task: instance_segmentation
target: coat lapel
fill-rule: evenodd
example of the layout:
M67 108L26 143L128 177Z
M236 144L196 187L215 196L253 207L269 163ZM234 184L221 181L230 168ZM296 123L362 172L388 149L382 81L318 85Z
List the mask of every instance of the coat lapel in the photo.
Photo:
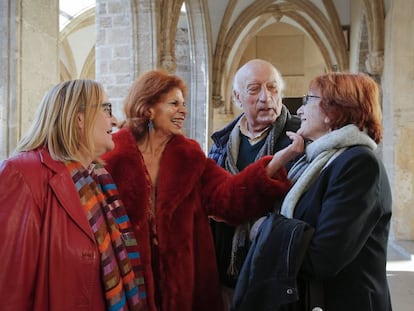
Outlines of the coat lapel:
M80 201L79 196L72 179L69 174L64 164L53 160L47 153L41 151L41 158L43 163L56 173L49 181L49 185L62 206L73 221L82 231L94 241L95 240L89 223Z

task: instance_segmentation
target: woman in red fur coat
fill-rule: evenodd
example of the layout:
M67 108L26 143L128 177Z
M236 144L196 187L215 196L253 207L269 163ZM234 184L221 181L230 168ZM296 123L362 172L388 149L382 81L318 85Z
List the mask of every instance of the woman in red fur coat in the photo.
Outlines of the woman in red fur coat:
M119 188L140 247L147 302L151 311L159 310L166 311L218 311L222 309L222 302L214 251L214 247L208 220L209 216L234 224L240 223L259 214L265 210L270 210L275 200L286 192L290 186L284 167L287 162L303 152L303 141L295 138L291 145L274 156L268 156L246 168L240 174L233 176L207 158L197 142L183 136L182 131L187 112L184 100L186 89L184 82L178 77L159 70L148 72L135 81L126 100L124 109L127 118L122 129L114 134L115 149L103 157L106 162L106 166Z

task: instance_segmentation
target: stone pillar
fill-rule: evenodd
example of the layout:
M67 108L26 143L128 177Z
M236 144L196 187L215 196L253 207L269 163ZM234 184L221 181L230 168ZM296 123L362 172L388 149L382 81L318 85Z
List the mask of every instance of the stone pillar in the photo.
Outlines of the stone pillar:
M209 142L211 142L209 135L209 129L211 127L213 111L211 102L211 79L212 49L213 51L210 31L211 27L209 23L208 14L208 9L204 0L186 0L187 17L189 28L189 46L190 64L189 68L190 80L190 107L191 115L189 119L189 130L188 135L197 140L206 152L209 148Z
M95 50L96 56L96 80L102 83L113 106L114 113L117 118L123 119L123 101L135 76L133 62L134 52L132 38L132 26L131 5L129 0L96 0L96 28L97 37Z
M96 0L96 25L97 29L96 56L96 79L102 83L109 97L113 104L114 114L120 119L124 119L123 108L123 103L131 85L137 76L143 72L157 67L156 56L156 20L154 17L154 1L146 0Z
M16 94L16 64L12 56L16 46L17 26L14 20L16 19L17 11L17 6L15 1L2 1L0 5L0 72L2 73L0 76L0 161L6 158L15 146L17 139L16 116L16 105L11 104L16 102L15 98Z
M0 160L8 157L15 147L18 141L30 125L39 102L48 88L52 85L59 82L58 60L59 12L58 0L22 0L18 1L12 0L1 1L0 8L0 69L2 73L0 77Z
M152 69L158 68L160 64L159 55L159 41L160 9L161 1L147 0L131 0L133 3L132 8L133 14L133 24L134 34L133 34L135 58L135 66L137 75L138 75Z
M192 129L192 124L191 120L196 117L193 110L192 103L191 74L190 76L191 65L190 50L188 30L186 18L186 14L181 14L176 34L175 47L175 74L182 78L188 86L187 91L187 95L186 102L190 104L187 106L188 112L188 116L185 123L184 128L184 134L189 137L193 134Z
M414 39L412 26L414 18L414 1L399 1L392 1L392 5L386 16L386 35L383 83L383 96L384 124L385 131L383 145L384 162L388 171L393 191L393 213L392 230L395 240L414 240L414 234L414 127L414 120L413 97L414 81L413 77L414 65L412 57L414 49Z

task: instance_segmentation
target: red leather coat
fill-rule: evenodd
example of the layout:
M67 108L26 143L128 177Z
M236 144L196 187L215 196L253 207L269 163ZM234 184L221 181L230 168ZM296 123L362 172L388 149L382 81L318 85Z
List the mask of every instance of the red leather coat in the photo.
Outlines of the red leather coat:
M212 216L236 224L240 223L272 207L276 198L287 191L290 185L284 169L279 171L276 179L270 179L266 174L264 166L269 162L270 157L265 158L246 168L239 175L234 176L222 169L212 159L207 159L198 143L183 136L175 136L166 146L161 159L158 178L157 193L156 219L159 242L161 283L158 284L160 292L155 293L155 289L151 263L151 251L148 222L148 200L149 196L144 167L134 137L128 129L122 129L114 134L115 149L103 157L107 164L107 168L115 180L131 221L141 254L148 299L151 311L157 310L154 301L154 295L160 295L162 300L161 310L172 311L222 311L221 295L215 256L215 252L208 217Z
M91 229L80 202L79 196L71 177L63 163L52 160L48 152L42 149L37 151L25 152L0 164L0 270L0 310L66 311L72 310L97 311L105 311L105 303L101 287L99 254Z

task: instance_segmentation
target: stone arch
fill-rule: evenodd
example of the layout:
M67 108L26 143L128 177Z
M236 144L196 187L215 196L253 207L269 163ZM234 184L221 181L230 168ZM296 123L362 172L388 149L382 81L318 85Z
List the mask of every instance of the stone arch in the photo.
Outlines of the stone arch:
M326 38L324 45L327 49L331 51L331 58L333 65L337 65L337 69L341 70L348 69L348 56L346 46L345 39L342 33L342 30L339 19L332 1L324 1L325 8L327 11L328 16L325 15L316 5L309 1L291 0L291 2L296 6L289 11L300 12L314 22L316 26L312 29L319 35L321 39ZM318 46L321 50L324 46ZM305 31L309 28L304 27ZM298 21L300 25L300 21Z
M71 35L83 28L91 26L95 24L95 8L91 8L78 16L74 19L60 32L59 37L60 57L59 64L60 62L60 77L61 81L78 78L95 78L95 73L90 71L90 67L93 62L93 68L94 70L95 54L95 43L89 51L87 58L85 60L84 67L86 63L87 68L77 68L76 66L75 57L68 39ZM66 64L62 61L62 57L66 59Z
M217 107L221 106L224 102L222 94L222 88L225 83L223 77L223 59L222 55L226 45L226 35L229 29L232 15L237 3L237 0L230 0L226 8L222 21L220 28L213 57L212 80L212 106Z
M77 77L77 72L74 57L70 46L67 40L62 40L59 45L61 52L59 53L63 53L66 59L66 64L62 61L62 57L61 55L59 61L60 69L60 75L61 81L69 80Z
M349 69L349 56L348 49L349 42L346 42L344 35L343 30L339 16L337 11L335 5L332 0L324 1L325 7L327 11L330 23L335 27L330 27L333 34L333 38L335 43L333 47L337 56L340 61L341 66L341 70L345 70Z
M326 66L326 67L331 69L334 68L334 64L332 59L331 59L329 50L325 45L322 39L318 34L317 32L312 26L307 19L306 19L300 14L294 11L290 11L285 13L285 17L286 16L295 21L304 29L305 29L310 38L313 40L318 47L324 59Z
M86 79L87 78L91 79L95 79L95 44L92 49L90 51L88 55L85 60L84 64L80 73L79 77L82 78Z
M224 113L232 113L233 109L232 100L227 100L232 98L232 90L233 78L240 62L242 55L244 51L241 47L246 46L249 41L259 32L265 22L267 18L271 17L271 13L270 15L265 14L257 18L248 29L247 34L238 38L236 37L233 39L239 41L233 43L233 49L226 49L223 56L232 61L226 63L224 69L223 75L224 81L228 82L222 86L222 94L224 94ZM232 33L231 29L228 33Z
M310 36L319 48L329 69L348 69L348 56L345 39L343 35L338 16L332 1L328 1L324 2L329 16L325 16L312 2L292 0L288 3L273 4L265 1L258 1L253 3L249 6L237 17L237 21L229 28L227 24L222 25L221 31L218 38L213 62L213 104L215 108L225 103L225 112L230 112L231 108L223 98L224 96L228 96L230 85L225 83L232 72L234 74L234 65L238 60L228 56L241 47L244 41L241 37L251 38L265 25L265 21L271 16L274 18L274 22L279 22L282 18L286 18ZM233 1L226 11L223 20L230 20L235 3ZM312 24L307 20L313 20ZM233 63L229 65L229 61ZM227 72L224 71L230 68Z
M227 99L231 97L231 79L234 75L242 55L243 51L242 47L247 45L250 40L257 35L257 33L267 25L266 21L273 18L274 23L278 23L282 16L287 16L299 23L301 27L305 29L308 34L318 47L325 62L327 68L334 68L334 64L330 57L328 48L324 45L322 40L307 20L297 13L292 10L282 12L275 6L273 6L269 9L266 8L266 14L262 14L257 16L246 25L242 27L243 29L243 33L239 32L237 25L231 28L228 33L227 39L229 43L228 45L232 47L231 49L224 49L222 57L227 60L232 60L222 66L223 74L222 79L229 82L221 87L221 94L224 94L224 98ZM230 100L224 100L224 113L232 113L232 106ZM238 19L243 21L243 18Z
M61 62L60 63L60 81L72 80L72 76L67 67Z

